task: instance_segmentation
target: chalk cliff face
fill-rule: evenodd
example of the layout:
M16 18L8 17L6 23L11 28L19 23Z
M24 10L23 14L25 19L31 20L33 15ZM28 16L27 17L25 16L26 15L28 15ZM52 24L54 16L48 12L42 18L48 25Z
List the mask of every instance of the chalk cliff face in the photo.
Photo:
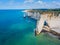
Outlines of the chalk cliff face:
M45 20L48 24L50 29L55 31L59 33L60 33L60 23L59 25L60 21L60 17L51 17L51 19L46 16L47 15L43 16L43 14L38 22L40 23L37 23L37 26L38 30L36 31L41 32L41 31L43 28ZM47 31L49 31L48 29Z
M37 20L37 26L35 30L35 35L37 35L41 33L42 32L48 32L53 34L59 37L57 38L60 38L60 12L58 11L46 11L48 12L44 11L35 10L31 11L33 10L27 10L26 13L27 15L25 16L30 16L28 17L33 18ZM46 21L46 25L44 25L45 23Z
M38 20L37 23L37 28L36 29L38 33L40 33L44 25L45 20L46 21L50 27L48 27L55 30L60 33L60 29L59 32L57 29L53 29L58 27L59 27L58 30L60 28L60 24L59 26L60 20L60 14L55 11L55 12L50 11L52 12L48 11L49 12L44 11L46 12L43 11L42 13L37 10L37 11L32 10L34 11L31 10L27 10L26 12L27 16L28 16L37 20Z
M35 18L33 19L39 20L40 18L40 13L38 12L27 12L27 14L26 12L27 16L31 17L29 18Z
M41 16L42 15L46 15L50 18L54 16L55 17L59 15L60 11L58 10L51 9L47 10L36 10L38 9L34 10L33 9L31 10L24 10L23 13L24 11L27 15L25 16L28 16L37 20L39 20Z

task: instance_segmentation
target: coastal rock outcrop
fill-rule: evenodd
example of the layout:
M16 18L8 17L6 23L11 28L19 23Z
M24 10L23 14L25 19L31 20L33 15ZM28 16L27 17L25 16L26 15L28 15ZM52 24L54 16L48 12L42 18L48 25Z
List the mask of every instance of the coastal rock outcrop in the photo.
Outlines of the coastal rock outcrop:
M53 34L54 35L59 37L60 39L60 12L58 11L54 11L48 10L50 11L44 10L46 11L42 10L44 11L34 10L27 10L25 11L27 15L28 16L37 20L37 26L35 30L35 35L37 35L41 33L42 32L48 32ZM45 24L45 21L47 25L43 25Z

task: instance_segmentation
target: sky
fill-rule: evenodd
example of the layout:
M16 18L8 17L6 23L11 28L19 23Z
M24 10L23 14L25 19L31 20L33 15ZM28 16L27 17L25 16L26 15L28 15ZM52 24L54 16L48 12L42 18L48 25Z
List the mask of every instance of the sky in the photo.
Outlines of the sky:
M60 0L0 0L0 9L39 9L50 8L48 9L53 8L60 8Z

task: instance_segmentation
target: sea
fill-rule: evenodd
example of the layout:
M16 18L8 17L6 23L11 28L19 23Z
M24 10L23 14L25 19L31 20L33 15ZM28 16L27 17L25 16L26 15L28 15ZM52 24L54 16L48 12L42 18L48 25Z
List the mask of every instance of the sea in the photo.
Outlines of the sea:
M49 34L42 33L36 36L35 37L34 29L36 28L37 20L33 19L29 17L24 18L24 16L25 12L21 12L24 10L19 10L21 9L17 10L0 10L0 45L60 45L60 40L51 36L47 35Z

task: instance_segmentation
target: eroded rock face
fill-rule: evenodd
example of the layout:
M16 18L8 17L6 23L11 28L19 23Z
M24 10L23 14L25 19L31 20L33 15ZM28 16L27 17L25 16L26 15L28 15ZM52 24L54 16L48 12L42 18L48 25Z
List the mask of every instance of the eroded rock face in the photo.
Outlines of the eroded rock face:
M27 11L29 12L27 13L29 17L30 16L32 18L39 20L37 22L37 26L35 30L35 34L37 35L41 33L42 32L48 32L56 35L60 35L60 23L59 25L60 21L60 14L59 14L56 12L49 12L51 11L47 12L43 12L40 14L39 12L31 11L33 12L29 11L31 12ZM46 26L44 25L45 21L46 21L48 25Z
M44 29L46 31L51 33L50 31L52 30L52 35L53 34L58 35L60 35L60 23L59 25L60 21L60 17L58 16L53 16L55 15L51 16L51 19L49 15L48 17L47 13L46 15L44 14L45 15L41 15L41 17L37 24L37 30L38 34L41 33L42 30ZM47 22L48 26L44 26L44 24L45 20ZM42 27L46 27L44 28ZM55 33L54 34L54 32L55 32Z

